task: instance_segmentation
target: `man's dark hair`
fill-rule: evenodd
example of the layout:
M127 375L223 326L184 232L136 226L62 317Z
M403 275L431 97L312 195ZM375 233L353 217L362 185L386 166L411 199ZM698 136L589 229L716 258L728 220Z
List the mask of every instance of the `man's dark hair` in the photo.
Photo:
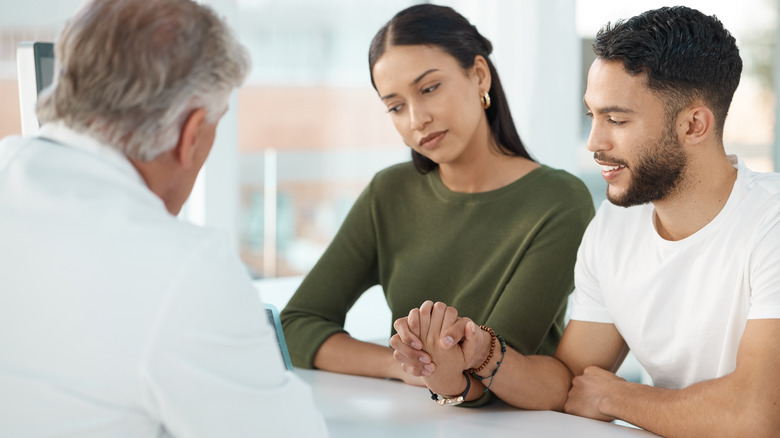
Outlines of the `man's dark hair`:
M428 4L420 4L402 10L380 29L374 37L369 48L369 65L372 84L375 88L373 73L374 65L390 46L425 45L438 47L457 60L462 68L467 69L473 67L477 54L486 59L493 83L489 92L491 106L485 111L492 136L499 151L506 155L523 157L533 160L525 148L516 129L499 76L489 56L492 51L492 44L483 36L465 18L450 7ZM413 163L419 172L426 173L436 168L437 163L412 150Z
M716 132L722 135L726 117L734 93L739 83L742 66L742 62L735 39L715 16L709 16L688 7L676 6L650 10L625 21L608 24L599 31L593 44L594 53L602 60L620 60L630 75L646 74L647 87L661 95L666 104L666 115L672 120L683 109L697 99L701 99L714 113Z

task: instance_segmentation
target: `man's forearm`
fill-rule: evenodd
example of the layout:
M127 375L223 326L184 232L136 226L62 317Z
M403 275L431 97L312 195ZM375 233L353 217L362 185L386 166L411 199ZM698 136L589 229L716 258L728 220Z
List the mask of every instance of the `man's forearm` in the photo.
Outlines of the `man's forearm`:
M618 418L663 436L694 436L721 437L747 436L754 437L776 436L780 431L780 419L778 415L778 400L763 400L761 389L750 385L761 385L761 382L750 382L732 374L721 378L702 382L680 390L665 389L624 381L612 381L604 390L604 396L597 407L605 415Z
M507 347L504 360L494 377L490 390L505 402L518 408L534 410L551 410L562 411L571 383L572 375L569 370L564 364L554 357L538 355L525 356ZM482 384L489 385L489 379L485 379Z

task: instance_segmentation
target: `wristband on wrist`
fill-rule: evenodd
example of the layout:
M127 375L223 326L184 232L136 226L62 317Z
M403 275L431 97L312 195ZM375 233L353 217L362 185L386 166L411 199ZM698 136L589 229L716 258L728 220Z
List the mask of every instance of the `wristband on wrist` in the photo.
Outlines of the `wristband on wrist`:
M490 380L488 384L483 391L483 393L487 392L492 384L493 380L501 365L504 360L506 349L506 344L504 340L500 335L496 335L500 343L501 347L501 359L497 363L496 367L489 377L482 377L475 373L476 372L471 372L472 377L473 376L481 382L489 378Z
M463 374L466 379L467 383L466 387L462 394L456 397L451 397L441 396L435 393L429 389L431 395L431 399L437 402L441 406L450 405L454 406L464 402L467 395L470 389L471 383L470 377L466 371L463 371Z

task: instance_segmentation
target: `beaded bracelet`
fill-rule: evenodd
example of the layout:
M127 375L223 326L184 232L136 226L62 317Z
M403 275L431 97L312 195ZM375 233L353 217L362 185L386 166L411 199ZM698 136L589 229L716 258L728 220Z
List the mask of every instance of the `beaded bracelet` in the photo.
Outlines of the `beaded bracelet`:
M479 328L489 333L491 336L489 353L483 363L479 367L475 368L471 368L466 371L473 374L477 373L486 367L490 361L493 356L494 352L494 340L496 339L496 335L493 329L488 327L482 324Z
M497 363L496 367L489 377L482 377L475 373L470 371L471 375L481 382L486 379L490 378L490 381L483 391L483 393L487 392L492 384L493 380L501 365L504 359L506 350L506 345L504 339L500 335L496 335L500 343L501 347L501 359Z

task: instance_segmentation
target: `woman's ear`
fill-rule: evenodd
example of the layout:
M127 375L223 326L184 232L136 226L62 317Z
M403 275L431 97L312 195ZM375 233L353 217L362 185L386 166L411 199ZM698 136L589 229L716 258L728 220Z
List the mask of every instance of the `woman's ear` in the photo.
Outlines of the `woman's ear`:
M206 118L206 110L203 108L197 108L188 116L183 125L180 133L179 140L175 148L175 156L180 165L184 168L190 168L194 163L195 154L198 143L198 137L201 131L201 127L205 124Z
M490 70L487 61L484 57L480 55L476 55L474 59L474 64L472 68L473 73L477 80L477 84L480 90L481 90L480 95L490 90L492 83L492 78Z

